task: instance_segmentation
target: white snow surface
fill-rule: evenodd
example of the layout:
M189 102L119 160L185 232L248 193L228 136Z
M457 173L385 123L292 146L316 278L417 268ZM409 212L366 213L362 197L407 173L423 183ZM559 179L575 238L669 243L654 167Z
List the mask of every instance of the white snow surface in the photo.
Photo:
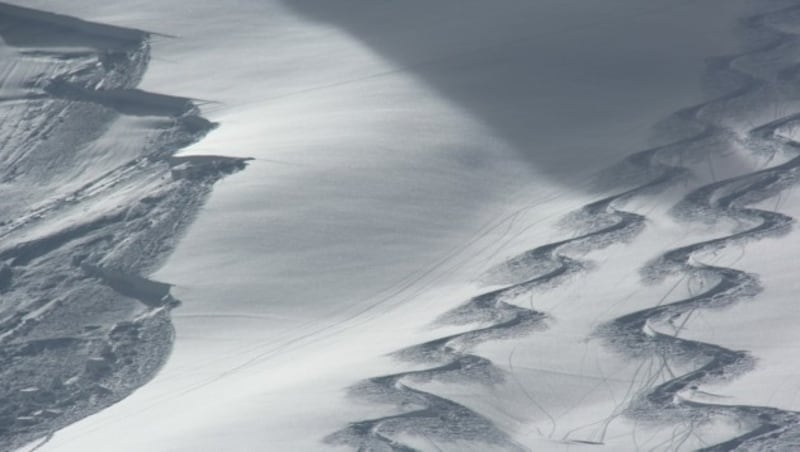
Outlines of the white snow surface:
M437 317L475 296L503 285L484 276L489 270L524 251L577 235L558 222L567 214L611 194L589 183L592 176L635 152L674 140L654 132L654 126L673 112L715 97L703 88L706 58L743 52L741 38L734 31L737 20L753 13L745 1L600 0L406 1L240 0L233 2L170 0L15 0L10 3L153 32L152 59L141 89L198 99L204 116L221 126L181 153L253 157L247 169L218 182L210 199L169 260L152 278L174 284L173 294L184 303L172 313L177 337L172 355L157 377L120 403L55 433L39 451L220 451L349 449L322 440L352 422L383 417L415 408L362 400L346 389L368 378L426 367L387 356L394 351L469 329L465 326L434 326ZM665 191L630 198L624 210L647 217L645 229L634 238L581 256L593 265L559 285L531 292L515 302L546 314L546 328L522 336L480 343L471 353L489 359L508 376L499 384L432 379L407 384L456 402L485 417L522 447L532 450L686 450L731 439L744 431L728 418L704 426L640 422L622 414L638 392L694 368L685 362L675 368L621 354L591 335L597 327L629 313L691 296L711 281L678 275L645 285L639 269L670 249L728 234L741 224L676 221L669 209L692 188L766 164L738 148L693 164L694 177ZM712 382L681 398L799 410L800 377L792 357L800 344L792 302L800 286L792 271L799 234L791 234L697 254L693 259L759 274L765 290L752 299L722 310L697 311L682 326L681 337L750 352L757 360L752 370L735 379ZM450 441L404 432L394 438L419 450L506 450L507 444ZM798 217L800 198L791 190L758 206ZM664 333L681 318L648 322L651 334ZM745 119L761 115L759 125L782 115L765 107ZM793 106L777 100L770 105L784 113Z

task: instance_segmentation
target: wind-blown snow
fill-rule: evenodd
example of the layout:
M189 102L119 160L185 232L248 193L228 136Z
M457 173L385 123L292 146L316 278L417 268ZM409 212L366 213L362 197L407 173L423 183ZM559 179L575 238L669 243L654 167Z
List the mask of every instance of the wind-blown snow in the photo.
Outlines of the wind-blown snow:
M176 285L171 291L185 303L172 313L177 337L172 356L156 379L111 408L58 432L41 450L194 450L317 450L332 448L449 450L690 449L713 445L794 447L796 371L787 358L793 343L791 260L797 237L786 227L798 212L789 187L795 176L793 131L798 15L791 1L769 1L743 7L743 2L527 1L492 2L244 1L233 7L212 2L148 1L100 4L85 0L24 2L95 21L172 35L153 38L153 57L140 88L204 101L200 111L221 126L184 153L254 157L247 169L220 182L202 212L156 279ZM54 86L62 96L84 95L83 91ZM590 177L612 166L596 185Z

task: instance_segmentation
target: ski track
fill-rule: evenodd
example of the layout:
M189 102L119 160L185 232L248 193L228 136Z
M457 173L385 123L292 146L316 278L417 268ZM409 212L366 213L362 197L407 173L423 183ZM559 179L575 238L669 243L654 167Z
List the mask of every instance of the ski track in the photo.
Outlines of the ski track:
M193 100L136 90L149 63L151 33L88 22L74 18L0 3L0 91L0 189L4 195L0 201L0 348L0 450L10 450L44 437L43 444L59 429L121 400L153 377L169 355L174 335L168 312L179 304L170 294L170 285L145 278L165 259L217 180L245 167L245 159L212 156L175 158L175 152L200 139L216 125L203 118ZM118 123L126 142L120 142L114 128Z
M587 263L569 256L568 252L580 254L631 239L643 229L645 221L643 216L619 209L615 206L633 196L662 188L679 179L686 170L659 162L660 153L669 147L650 150L637 156L628 162L655 175L653 179L631 189L586 205L571 216L571 221L581 223L589 231L574 237L540 246L509 260L499 272L511 274L522 281L480 295L441 316L436 323L454 325L482 324L488 325L433 340L397 351L393 355L401 360L436 365L429 368L371 378L352 387L349 391L353 396L405 408L410 406L416 409L389 416L355 422L326 438L327 442L352 446L360 451L388 450L404 452L417 450L392 437L406 432L432 440L438 439L446 442L460 440L489 443L513 450L527 450L494 425L487 418L457 402L412 387L407 384L436 380L490 384L503 380L505 374L489 360L470 353L470 349L485 341L515 338L546 327L547 314L511 303L512 299L535 290L554 286L587 269Z
M349 445L363 451L383 450L411 451L415 449L392 438L397 434L408 433L426 438L431 441L435 438L446 442L460 440L489 443L513 450L527 450L494 425L490 420L459 403L409 386L406 382L422 382L436 380L490 384L501 381L505 374L489 360L470 353L470 349L489 340L511 339L546 327L547 314L509 302L524 294L554 286L587 269L587 262L571 257L567 253L580 254L630 240L645 227L645 216L619 209L617 205L634 196L661 189L678 180L687 173L685 169L660 162L661 153L680 145L682 142L637 153L626 163L650 174L652 179L636 187L588 204L568 217L571 223L582 225L581 229L590 231L574 237L542 245L509 260L493 273L507 273L522 281L477 296L441 316L436 323L454 325L483 324L488 325L402 349L392 355L404 361L437 365L433 367L371 378L350 388L352 396L399 407L415 406L420 408L394 415L356 422L326 438L326 442Z
M672 322L699 309L718 309L757 295L762 290L756 276L734 268L702 264L692 258L695 254L786 232L795 220L780 213L746 206L774 196L797 181L800 174L800 154L779 165L714 182L693 190L672 210L675 215L686 220L732 219L747 226L731 234L670 250L643 269L645 278L658 280L670 275L681 274L711 283L709 288L701 293L671 303L659 305L620 317L601 327L598 333L614 347L638 359L648 356L667 362L668 358L695 363L700 367L650 388L642 388L628 408L628 414L634 418L658 422L690 422L695 425L723 418L735 420L750 429L738 437L701 449L707 451L753 450L793 450L800 447L800 413L764 406L728 405L691 401L682 393L697 391L701 383L734 377L752 367L754 360L747 352L731 350L719 345L680 338L680 327L672 334L658 332L658 322ZM720 59L724 64L717 68L746 81L742 87L729 95L691 109L688 118L704 128L703 136L723 136L729 132L705 116L706 109L724 107L727 102L755 94L770 82L737 68L737 61L764 55L798 41L796 35L778 30L768 24L769 18L800 11L800 6L793 5L781 10L752 17L744 23L750 30L771 34L770 42L747 53ZM792 114L750 130L745 141L749 148L783 151L789 154L798 154L800 143L779 135L778 128L800 119L800 114ZM788 69L781 69L775 78L779 82L792 82L797 64L793 63ZM680 447L681 443L673 443L672 447Z
M484 341L508 339L546 328L547 314L515 305L509 301L535 289L553 286L566 280L568 276L587 269L586 263L566 254L570 251L580 253L630 239L646 225L644 216L615 207L629 198L653 192L691 175L690 168L682 162L694 152L703 156L736 138L735 133L714 118L728 104L757 93L770 82L735 67L741 60L765 55L797 40L795 36L767 25L768 18L798 11L799 5L747 18L743 23L747 31L770 34L768 42L745 52L709 61L709 73L718 78L734 78L738 86L719 97L676 112L670 118L690 135L671 143L633 154L609 172L612 176L645 179L638 187L586 205L566 218L565 223L585 231L582 235L540 246L506 262L501 271L520 281L478 296L441 316L437 323L455 325L478 324L487 325L406 348L392 354L398 359L435 366L371 378L350 387L350 395L373 402L394 405L401 413L355 422L325 438L327 442L351 446L360 451L416 451L396 438L402 433L444 442L465 441L489 443L511 450L527 450L485 417L457 402L410 386L435 379L446 382L492 384L503 379L504 373L490 361L469 351ZM642 419L691 419L693 425L716 415L732 416L755 426L751 431L725 442L704 449L712 452L775 445L800 447L800 414L769 407L733 406L693 402L679 398L679 392L714 377L731 376L748 368L753 362L747 353L657 332L650 323L684 314L700 308L724 307L740 299L755 296L760 290L756 277L736 269L693 263L692 254L786 231L794 220L780 213L744 207L773 196L796 180L800 169L800 155L780 165L709 184L690 192L673 211L686 219L712 214L758 224L730 235L671 250L642 270L647 279L680 273L719 281L700 295L619 317L597 331L614 347L640 358L647 351L664 359L667 354L694 361L707 360L701 367L640 392L626 413ZM776 135L776 129L800 118L798 113L752 129L748 135L750 145L769 149L800 150L800 143ZM800 62L778 69L777 82L793 82L800 71ZM679 448L692 432L688 431L679 442L674 431L672 445ZM790 433L798 435L798 442L778 441Z

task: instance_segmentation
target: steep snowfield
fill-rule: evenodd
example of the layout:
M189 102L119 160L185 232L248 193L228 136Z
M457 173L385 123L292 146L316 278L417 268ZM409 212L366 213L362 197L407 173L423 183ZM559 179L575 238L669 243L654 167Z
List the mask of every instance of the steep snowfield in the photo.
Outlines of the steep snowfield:
M115 2L32 0L18 3L114 25L164 34L152 37L152 58L140 88L195 99L205 117L222 125L183 153L253 157L246 170L221 181L166 265L150 277L170 283L183 305L171 313L177 337L172 355L156 378L122 401L57 433L38 450L231 450L597 450L690 450L722 443L722 449L794 448L798 384L791 356L795 346L792 261L798 238L787 226L800 209L790 185L796 177L794 133L800 14L792 1L732 2L543 1L335 2L318 0L214 2L154 1ZM92 139L84 159L68 166L74 173L51 184L68 192L72 182L116 164L101 139ZM128 143L123 134L138 129L132 119L116 122L108 139ZM45 197L20 185L20 196Z

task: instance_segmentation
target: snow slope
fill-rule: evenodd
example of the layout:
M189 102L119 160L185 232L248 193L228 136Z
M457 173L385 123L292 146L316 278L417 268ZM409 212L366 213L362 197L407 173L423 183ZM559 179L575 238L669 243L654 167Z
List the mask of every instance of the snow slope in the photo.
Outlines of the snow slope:
M234 8L209 2L147 1L116 3L33 1L24 3L101 22L175 35L153 40L154 56L141 87L209 101L201 106L204 115L222 125L186 152L254 157L248 169L223 181L157 278L169 282L184 305L172 313L177 337L172 357L155 380L115 406L57 433L41 450L192 450L445 449L452 450L693 449L709 445L793 447L795 371L786 356L793 342L791 262L796 236L784 228L798 207L783 194L795 176L792 134L798 17L791 2L761 2L744 9L741 2L502 2L333 2L238 2ZM618 163L597 185L588 177ZM781 381L774 393L760 389L764 381Z

